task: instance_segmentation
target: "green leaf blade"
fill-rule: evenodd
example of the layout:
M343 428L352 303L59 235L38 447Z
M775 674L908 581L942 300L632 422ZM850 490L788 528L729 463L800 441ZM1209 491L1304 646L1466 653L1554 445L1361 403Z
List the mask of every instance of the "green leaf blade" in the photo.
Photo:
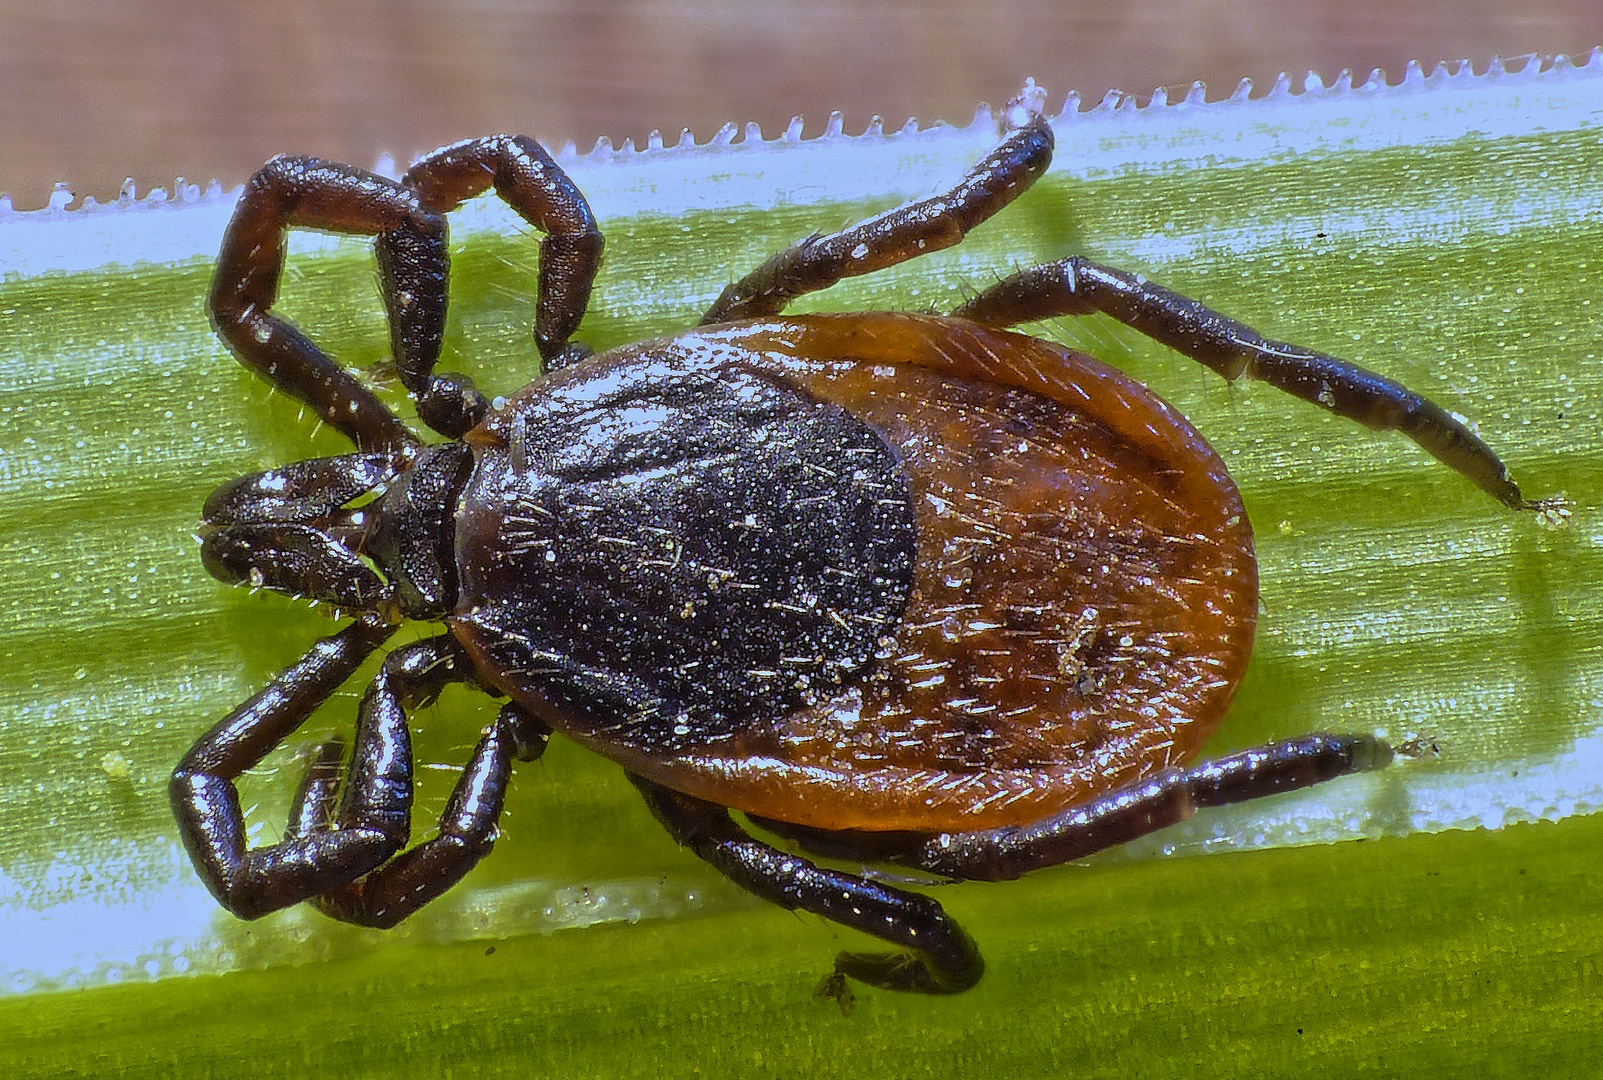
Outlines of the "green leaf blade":
M200 310L227 198L157 209L0 216L0 604L0 807L0 990L14 1074L302 1073L309 1038L320 1068L354 1074L613 1075L759 1071L888 1076L1007 1067L1022 1075L1357 1074L1576 1071L1599 1032L1597 873L1602 707L1603 373L1596 361L1597 242L1603 238L1603 59L1581 68L1242 102L1094 112L1059 121L1057 169L962 247L811 297L798 309L947 308L1013 267L1077 252L1150 275L1282 338L1338 353L1403 381L1473 420L1532 496L1567 491L1576 506L1563 529L1507 512L1402 440L1381 439L1255 386L1230 387L1102 318L1030 328L1121 364L1203 429L1238 478L1257 529L1265 599L1258 651L1215 752L1320 728L1419 736L1440 754L1306 795L1204 816L1117 854L1015 883L939 891L987 952L987 980L956 1002L864 995L849 1019L809 1000L812 985L850 934L758 906L666 840L614 766L565 744L519 773L498 851L460 889L395 934L354 931L299 910L243 925L214 908L177 846L164 792L170 766L205 728L330 629L315 612L217 585L201 571L192 534L203 496L238 473L345 448L229 359ZM732 276L801 234L834 227L955 178L995 137L983 123L907 138L733 147L568 161L604 218L609 258L581 337L600 348L684 328ZM505 393L539 373L530 338L536 244L507 213L486 202L459 214L446 363ZM387 339L364 244L298 238L283 307L346 365L382 363ZM421 832L438 811L486 709L465 691L417 717ZM268 838L280 827L298 761L290 746L244 785L252 825ZM359 678L307 726L306 741L349 725Z

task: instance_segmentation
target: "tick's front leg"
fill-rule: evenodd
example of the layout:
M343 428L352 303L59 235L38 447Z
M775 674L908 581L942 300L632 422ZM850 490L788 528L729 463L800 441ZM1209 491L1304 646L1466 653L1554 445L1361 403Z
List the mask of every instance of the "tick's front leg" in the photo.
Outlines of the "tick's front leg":
M577 354L567 341L583 316L603 244L593 213L578 190L538 143L526 137L497 135L444 147L419 160L399 183L360 169L315 158L286 156L268 161L247 183L226 230L207 301L214 329L240 360L316 410L321 420L343 432L362 450L407 450L419 441L368 389L327 357L310 339L272 311L285 264L287 230L300 227L375 237L395 368L425 423L448 438L459 437L485 417L490 404L464 375L434 372L442 348L448 297L449 259L445 213L492 186L525 220L546 234L541 246L535 337L543 357L554 366Z
M409 233L433 233L443 254L445 226L442 216L420 205L415 195L397 183L359 169L313 158L285 156L271 159L248 180L224 235L206 305L214 328L240 361L312 407L323 422L343 432L362 450L394 450L417 446L417 439L373 393L326 356L309 338L273 312L287 251L286 234L292 226L371 235L403 228ZM443 312L444 278L437 283Z
M295 730L327 699L396 628L366 617L314 645L306 655L224 719L194 745L175 769L168 788L182 839L204 883L224 908L243 918L254 918L300 901L363 874L387 859L402 842L363 822L352 822L352 827L305 836L291 836L276 844L253 850L246 849L246 825L234 782Z
M401 180L429 207L444 213L491 188L526 221L544 234L540 247L535 334L536 344L549 371L588 351L568 343L585 313L605 245L596 219L584 196L538 142L525 136L493 135L444 146L416 162ZM392 324L397 334L420 333L436 340L443 326L443 305L438 314L439 326L433 325L433 313L392 303ZM412 287L409 281L399 279L395 286L386 285L386 296L405 296ZM399 250L387 252L381 242L380 255L388 276ZM414 352L397 341L397 357Z

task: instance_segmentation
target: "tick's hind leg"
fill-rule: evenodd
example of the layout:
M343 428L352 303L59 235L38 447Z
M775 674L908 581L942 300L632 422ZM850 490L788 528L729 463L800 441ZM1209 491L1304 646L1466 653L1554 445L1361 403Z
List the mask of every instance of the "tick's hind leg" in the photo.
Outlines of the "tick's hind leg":
M1375 737L1358 735L1311 735L1248 750L1184 770L1170 769L1031 825L934 836L893 859L956 880L1011 880L1029 871L1068 862L1129 841L1190 817L1198 809L1227 805L1309 786L1349 774L1383 768L1394 756L1389 746Z
M392 927L458 883L493 847L513 760L534 761L545 751L550 729L509 702L481 738L441 814L436 835L402 853L369 874L313 898L317 907L329 916L355 924L385 928ZM334 742L323 747L305 780L292 817L292 830L305 834L327 830L336 819L336 799L339 783L340 746Z
M1031 186L1050 164L1054 136L1048 120L1031 114L950 191L906 205L834 234L812 236L780 251L742 279L728 286L702 318L703 325L778 314L794 298L829 287L844 278L867 274L959 243L972 228L997 213ZM1009 104L1009 114L1038 109L1039 101L1021 99Z
M880 954L840 953L836 960L836 974L820 989L838 997L845 991L838 978L842 974L885 989L933 993L956 993L972 987L983 974L983 961L972 939L931 899L829 869L756 840L735 823L727 810L631 775L651 809L678 843L689 848L745 890L786 908L805 910L887 941L905 951Z
M1525 501L1501 460L1466 424L1435 403L1386 378L1344 360L1306 348L1266 339L1244 324L1134 274L1101 266L1076 256L1014 274L958 308L953 315L998 328L1059 316L1103 312L1230 379L1253 378L1372 428L1400 431L1443 462L1510 507L1542 510L1552 503Z

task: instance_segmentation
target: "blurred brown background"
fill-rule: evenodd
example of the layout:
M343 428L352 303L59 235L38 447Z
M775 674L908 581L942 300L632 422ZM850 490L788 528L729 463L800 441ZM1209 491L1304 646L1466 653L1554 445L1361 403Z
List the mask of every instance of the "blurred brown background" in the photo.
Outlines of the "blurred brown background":
M510 128L587 148L602 133L619 143L659 127L672 139L687 125L704 141L727 120L758 120L771 138L798 112L816 134L834 108L845 112L847 131L860 131L874 112L899 125L907 116L965 122L977 100L1004 101L1028 73L1051 89L1054 112L1069 88L1093 102L1112 86L1145 96L1160 84L1180 89L1200 77L1219 98L1247 75L1263 90L1283 68L1300 88L1303 72L1384 69L1396 80L1409 60L1471 59L1479 71L1491 56L1567 52L1580 59L1603 40L1603 4L1596 0L944 0L329 0L126 0L0 0L0 185L22 209L43 205L54 180L105 201L132 175L142 191L183 174L192 182L218 176L231 186L271 154L292 149L370 165L382 150L404 157L460 137Z

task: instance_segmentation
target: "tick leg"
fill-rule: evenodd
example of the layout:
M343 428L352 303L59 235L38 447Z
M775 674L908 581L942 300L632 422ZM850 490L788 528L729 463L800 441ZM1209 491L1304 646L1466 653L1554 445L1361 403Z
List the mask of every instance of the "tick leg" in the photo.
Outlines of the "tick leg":
M374 234L397 228L416 215L424 220L416 227L438 229L443 243L444 221L420 207L415 196L400 185L362 170L313 158L282 156L270 160L248 180L224 235L206 307L215 330L241 361L316 410L323 421L344 433L362 450L403 449L417 445L416 437L368 389L332 362L315 344L284 320L271 313L285 261L287 229L297 226L345 233Z
M208 302L212 325L240 360L307 404L364 450L416 447L417 440L378 399L284 320L271 313L285 261L287 229L299 227L379 237L376 246L397 371L425 423L447 437L459 437L487 414L488 402L463 375L433 373L442 346L447 302L448 255L445 211L493 186L532 225L545 231L539 277L536 335L543 357L562 358L568 338L582 316L599 260L602 239L584 198L538 144L524 137L495 136L443 148L424 158L398 183L359 169L314 158L280 157L268 162L248 181L225 234Z
M362 879L338 887L313 899L318 908L332 917L361 925L390 928L451 888L492 849L513 760L534 761L545 751L550 729L511 703L504 705L495 723L482 737L456 785L439 822L437 835L404 852ZM309 772L295 818L297 830L305 832L329 828L338 781L339 747L322 755Z
M380 822L355 821L351 826L313 836L294 836L264 848L246 850L246 827L234 781L294 731L393 633L395 627L366 617L314 645L308 653L204 735L177 765L168 787L181 837L202 879L224 908L243 918L253 918L294 903L369 871L400 846ZM393 743L388 731L364 732L368 742Z
M689 848L745 890L786 908L806 910L887 941L906 951L882 954L839 953L835 972L884 989L951 994L971 988L983 974L983 961L973 940L931 899L829 869L756 840L737 825L725 809L631 775L651 810L678 843Z
M1006 326L1053 317L1103 312L1232 380L1253 378L1374 429L1400 431L1441 461L1511 508L1544 509L1551 503L1525 500L1500 459L1472 430L1440 406L1393 381L1344 360L1306 348L1267 339L1245 325L1136 275L1102 266L1079 257L1071 257L1011 276L958 308L954 315L992 326Z
M325 744L314 757L292 810L284 844L315 843L350 833L375 833L380 839L360 866L342 865L343 873L324 876L319 887L296 895L295 901L338 890L381 866L405 846L410 834L413 766L406 711L435 698L447 683L471 678L471 667L451 638L444 635L392 650L367 689L359 707L356 740L342 783L339 776L337 744Z
M831 235L814 235L774 255L745 277L727 287L701 320L704 325L777 314L796 297L829 287L844 278L870 273L958 243L970 230L1002 209L1028 188L1049 167L1054 135L1048 121L1035 115L1010 135L948 192L904 206Z
M894 860L954 879L1008 880L1032 870L1068 862L1129 841L1190 817L1199 808L1225 805L1306 787L1345 775L1385 767L1394 754L1388 745L1370 735L1312 735L1248 750L1186 770L1170 769L1032 825L936 836Z
M581 346L570 346L569 341L585 313L602 254L603 238L594 215L583 195L537 141L524 136L495 135L442 147L415 163L401 180L426 205L443 213L494 187L499 196L544 236L540 249L535 336L537 346L549 370L588 352ZM442 298L436 325L434 314L414 307L406 313L416 334L434 341L433 355L437 356L444 311ZM433 271L425 264L418 269L426 280ZM393 259L403 254L399 237ZM398 281L399 288L409 288L408 282Z

